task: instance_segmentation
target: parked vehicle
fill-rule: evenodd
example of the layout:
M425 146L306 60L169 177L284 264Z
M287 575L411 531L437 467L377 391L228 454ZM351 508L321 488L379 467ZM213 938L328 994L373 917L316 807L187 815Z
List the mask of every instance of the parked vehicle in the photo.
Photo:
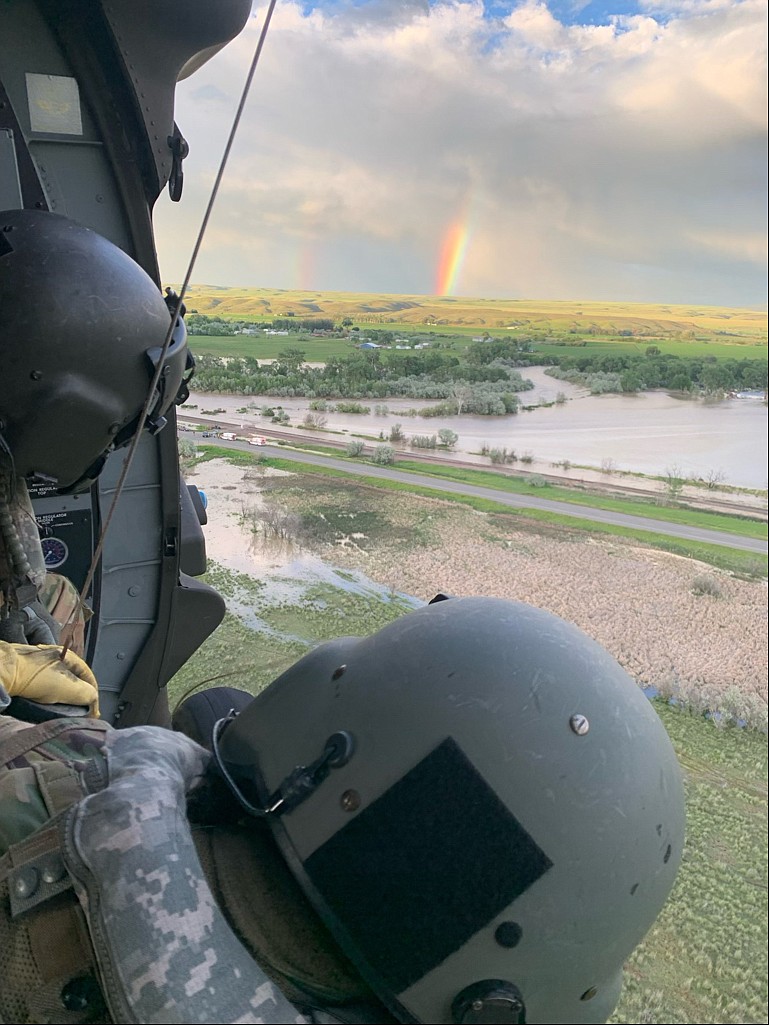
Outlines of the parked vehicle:
M222 432L220 436L223 440L227 440L232 441L237 440L237 435L233 432Z
M262 446L267 444L266 438L262 437L253 437L249 439L249 444L256 446Z

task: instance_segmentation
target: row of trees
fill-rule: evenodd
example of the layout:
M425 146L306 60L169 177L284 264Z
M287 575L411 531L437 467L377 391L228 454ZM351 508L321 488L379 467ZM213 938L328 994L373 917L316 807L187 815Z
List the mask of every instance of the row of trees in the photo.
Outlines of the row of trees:
M549 374L558 379L586 385L595 393L611 391L629 393L660 388L681 392L715 394L732 391L767 390L767 360L750 359L717 361L715 357L685 357L660 353L658 347L649 347L645 355L611 354L560 357L558 367L550 370Z
M198 360L195 387L201 391L286 397L301 396L313 399L381 399L391 397L444 400L435 415L451 415L465 412L483 415L502 415L516 412L518 407L517 393L533 387L515 369L499 365L477 366L462 365L457 357L437 351L423 350L416 353L389 353L378 350L358 350L349 356L333 358L324 367L309 367L304 364L305 351L295 348L288 348L281 352L274 363L261 365L253 358L222 358L203 355Z
M249 320L236 320L190 312L184 317L188 334L202 336L230 336L238 334L244 329L269 328L294 332L305 331L332 331L337 328L333 319L321 318L295 318L291 319L277 318L270 322L256 323Z

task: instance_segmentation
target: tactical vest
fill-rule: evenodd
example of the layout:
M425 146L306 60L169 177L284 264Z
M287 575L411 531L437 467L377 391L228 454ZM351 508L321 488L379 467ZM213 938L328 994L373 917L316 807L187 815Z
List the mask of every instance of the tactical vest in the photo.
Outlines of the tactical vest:
M109 1022L96 978L97 971L84 915L74 895L61 853L58 826L67 810L83 796L80 770L99 754L108 726L96 720L56 720L31 726L0 715L0 852L0 947L0 1022Z

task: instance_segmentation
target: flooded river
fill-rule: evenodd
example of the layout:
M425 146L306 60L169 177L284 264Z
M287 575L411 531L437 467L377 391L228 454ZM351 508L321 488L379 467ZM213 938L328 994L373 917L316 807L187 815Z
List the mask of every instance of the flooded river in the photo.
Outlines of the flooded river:
M518 456L531 455L534 469L566 460L575 465L599 468L606 465L625 471L658 474L673 470L690 479L718 473L725 483L751 488L767 488L767 408L761 399L729 399L709 405L700 400L680 400L660 391L631 396L614 395L592 396L584 389L548 377L542 368L531 368L521 372L535 384L534 390L519 394L522 404L538 407L509 417L464 416L443 418L425 418L407 415L407 411L435 404L433 400L387 399L388 415L375 415L376 401L364 401L372 410L367 416L325 412L325 430L338 440L338 434L388 439L392 427L399 422L406 436L433 434L445 426L459 436L455 451L460 458L490 465L480 454L482 447L513 449ZM188 402L197 405L196 416L206 409L223 408L222 419L237 420L239 429L255 433L270 422L257 414L236 414L236 410L250 402L283 406L293 426L300 426L309 409L309 400L205 394L193 394ZM564 404L548 406L536 404L553 402L560 391L567 397Z

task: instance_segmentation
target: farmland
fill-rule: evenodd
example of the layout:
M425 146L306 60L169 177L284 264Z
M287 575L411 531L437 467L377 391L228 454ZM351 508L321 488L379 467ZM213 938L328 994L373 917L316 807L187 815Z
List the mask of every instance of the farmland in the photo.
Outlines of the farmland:
M187 298L192 348L196 354L274 359L289 345L301 344L308 361L321 363L348 355L365 339L386 345L429 344L461 354L480 338L509 340L548 360L570 356L643 355L651 343L664 355L716 360L767 359L766 313L760 310L608 303L568 303L476 300L420 296L382 296L335 293L276 292L254 289L216 289L193 285ZM287 333L276 335L260 330L279 323ZM314 321L333 326L333 330L313 331L308 326ZM246 328L254 334L240 334Z
M195 284L187 294L187 309L203 315L260 322L286 317L307 318L330 318L337 322L347 319L359 326L387 325L437 333L449 328L459 336L471 336L485 330L492 332L534 331L568 336L575 334L606 338L657 338L688 341L706 340L727 345L767 345L766 311L757 309L590 302L552 302L503 299L496 300L453 297L306 292L262 289L221 288Z

